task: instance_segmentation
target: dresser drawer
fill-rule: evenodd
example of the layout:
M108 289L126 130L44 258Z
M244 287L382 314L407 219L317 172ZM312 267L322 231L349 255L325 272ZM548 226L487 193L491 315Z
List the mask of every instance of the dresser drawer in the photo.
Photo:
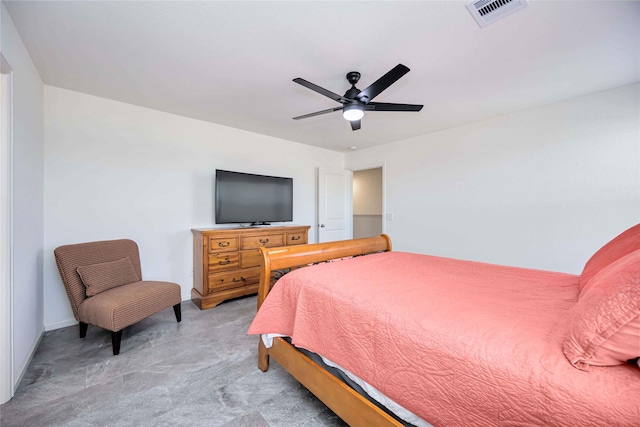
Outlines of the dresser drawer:
M208 252L213 253L227 251L234 251L238 249L238 237L230 237L228 238L209 238L209 248Z
M210 274L208 277L208 289L209 293L258 283L260 278L260 268L254 268L252 269L240 270L224 273Z
M248 250L240 251L240 259L239 264L240 268L256 267L261 265L262 259L259 249L252 249Z
M274 234L255 236L241 236L241 249L247 249L263 247L267 247L284 246L284 239L283 232L279 234Z
M225 253L219 253L213 254L208 256L209 264L209 270L210 272L234 269L238 268L239 264L239 256L238 252L229 252Z
M303 232L297 232L299 233L291 232L292 233L287 232L286 235L286 245L295 245L306 244L307 242L307 234Z

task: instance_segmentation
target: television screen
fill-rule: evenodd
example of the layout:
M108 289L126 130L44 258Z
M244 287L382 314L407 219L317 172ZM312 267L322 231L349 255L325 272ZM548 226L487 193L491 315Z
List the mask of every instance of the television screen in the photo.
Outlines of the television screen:
M271 222L293 221L293 178L267 176L220 170L216 170L215 189L215 220L217 224L230 223L248 223L261 224Z

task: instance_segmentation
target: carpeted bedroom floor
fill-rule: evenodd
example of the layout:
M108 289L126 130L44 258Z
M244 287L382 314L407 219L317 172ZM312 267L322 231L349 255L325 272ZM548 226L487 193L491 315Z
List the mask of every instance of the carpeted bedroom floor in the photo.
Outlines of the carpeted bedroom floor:
M345 424L274 361L266 374L257 369L257 337L245 335L255 312L256 297L248 297L224 303L210 310L201 311L190 301L182 302L182 323L176 323L173 310L168 309L124 330L120 355L112 356L110 332L91 326L85 340L78 339L78 326L67 327L45 333L14 397L0 407L0 426L64 426L83 427L110 426L249 426L253 427L302 426L345 426Z

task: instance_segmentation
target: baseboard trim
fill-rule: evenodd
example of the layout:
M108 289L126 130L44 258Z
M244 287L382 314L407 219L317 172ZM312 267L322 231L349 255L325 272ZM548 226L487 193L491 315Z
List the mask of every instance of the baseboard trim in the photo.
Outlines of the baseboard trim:
M14 381L13 388L14 393L16 392L19 385L22 379L25 374L27 369L31 362L40 343L45 332L43 328L39 335L38 339L34 341L34 343L29 351L29 356L23 363Z
M45 325L45 331L49 331L65 327L76 325L78 324L78 321L73 318L71 319L70 319Z

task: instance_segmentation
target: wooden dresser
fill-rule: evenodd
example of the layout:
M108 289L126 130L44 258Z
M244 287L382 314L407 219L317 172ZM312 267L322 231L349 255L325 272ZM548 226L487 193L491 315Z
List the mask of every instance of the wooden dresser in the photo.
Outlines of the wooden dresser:
M270 247L305 244L308 242L308 230L311 226L267 226L269 227L214 229L192 229L194 248L193 260L194 282L191 294L193 302L201 309L206 309L214 307L224 301L236 297L257 293L260 276L260 267L261 261L259 247Z

